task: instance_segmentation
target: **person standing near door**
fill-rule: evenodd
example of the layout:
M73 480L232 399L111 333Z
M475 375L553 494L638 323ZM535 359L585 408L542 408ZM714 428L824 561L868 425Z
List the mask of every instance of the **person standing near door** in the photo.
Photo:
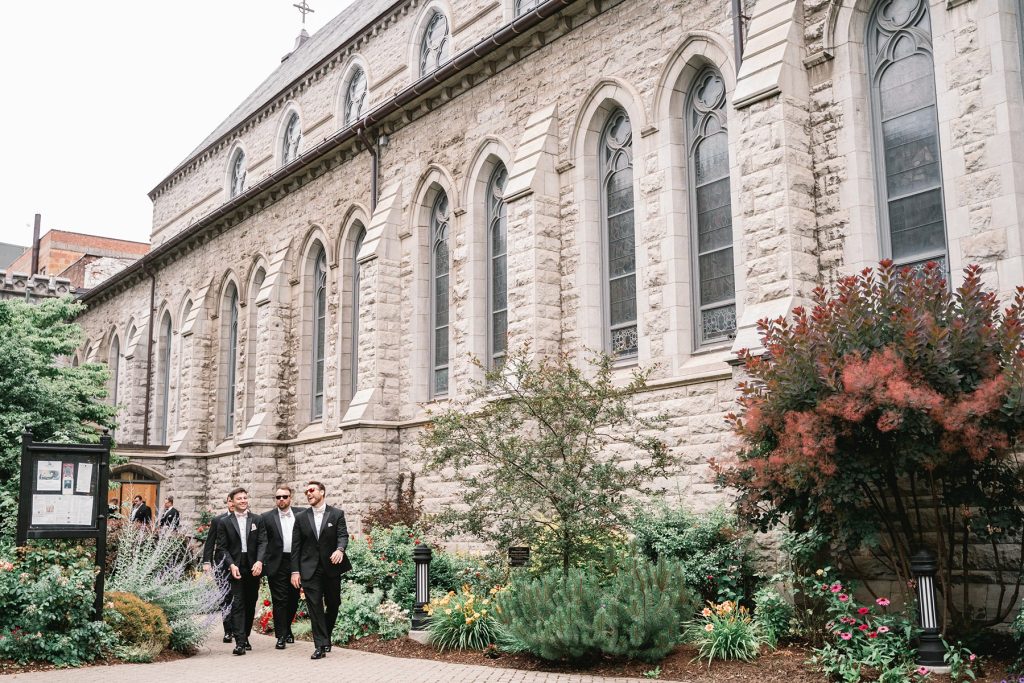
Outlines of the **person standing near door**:
M152 510L144 501L142 495L135 495L133 499L133 505L129 517L129 522L143 526L149 526L152 522Z
M320 481L310 481L304 491L310 507L297 516L293 531L292 568L291 583L297 589L301 586L304 590L314 636L314 651L310 659L318 660L331 650L331 635L339 612L341 575L352 568L345 552L349 538L343 510L327 505L325 500L326 488Z
M275 490L275 508L263 514L263 519L267 534L267 546L264 570L270 590L273 608L274 633L277 637L276 649L285 649L287 643L294 643L291 626L298 605L299 591L290 581L295 518L304 508L292 508L293 488L284 484Z
M235 642L234 655L243 655L251 646L249 641L262 572L267 540L265 526L261 517L249 511L248 495L246 489L239 487L230 492L229 497L234 504L234 512L219 524L217 545L223 550L224 561L228 568L232 599L231 608L231 626Z

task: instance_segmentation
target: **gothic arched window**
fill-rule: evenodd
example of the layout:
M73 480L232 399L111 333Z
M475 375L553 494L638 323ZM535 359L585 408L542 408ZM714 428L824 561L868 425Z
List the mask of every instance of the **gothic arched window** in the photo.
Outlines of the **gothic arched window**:
M361 67L355 67L353 71L348 83L346 91L345 108L345 125L349 126L356 122L364 114L368 93L367 80L365 72Z
M350 361L351 373L351 395L355 395L358 389L358 380L359 358L358 348L359 334L360 286L360 279L358 255L366 236L366 229L359 223L357 236L354 244L351 263L352 271L352 308L351 321L352 325L351 334L351 357Z
M508 177L507 170L503 164L498 164L492 173L487 188L486 199L487 203L488 275L488 327L489 359L491 367L500 367L504 361L507 348L507 210L503 196Z
M420 75L424 76L434 71L449 60L450 42L449 24L447 18L443 13L435 11L431 17L424 32L421 44L420 59Z
M927 0L882 0L876 4L868 22L867 47L880 222L883 253L901 265L916 265L933 259L946 267L946 241L931 29Z
M312 404L311 416L314 421L323 417L324 393L324 370L326 335L327 281L327 268L326 253L322 246L318 246L317 251L314 257L312 302L313 324L312 353Z
M300 117L297 112L292 112L290 115L284 131L282 142L282 165L286 165L298 157L302 137Z
M515 0L515 14L517 17L536 8L541 4L542 0Z
M605 295L607 323L606 344L615 357L636 356L638 349L635 250L633 164L632 134L630 121L624 109L617 109L610 116L602 134L600 144L600 162L602 189L602 216L606 291Z
M256 376L260 341L258 331L258 308L256 304L261 289L266 277L266 271L261 265L255 272L252 279L248 301L248 328L246 348L246 373L245 408L244 412L246 424L250 421L255 413L256 385Z
M447 395L449 383L449 272L450 266L448 240L450 213L448 198L444 192L440 192L434 202L430 214L430 227L431 243L430 262L431 288L430 299L432 339L431 350L431 396Z
M226 304L224 330L224 348L223 361L225 365L224 424L224 438L233 437L235 424L237 376L239 303L238 290L234 283L230 283L226 296Z
M236 151L231 164L229 186L229 193L232 198L242 193L244 189L246 174L246 164L245 153L240 149Z
M157 413L156 443L162 445L168 444L169 438L170 393L171 373L171 353L173 333L170 314L165 313L160 328L158 366L158 377L159 387Z
M120 364L120 347L119 338L115 335L111 339L108 360L108 367L110 377L108 387L108 394L111 405L117 405Z
M685 116L688 138L689 171L693 241L692 248L697 287L695 293L697 346L729 338L736 330L735 283L733 259L733 239L729 157L726 112L726 89L720 74L712 68L705 68L694 81L687 102Z

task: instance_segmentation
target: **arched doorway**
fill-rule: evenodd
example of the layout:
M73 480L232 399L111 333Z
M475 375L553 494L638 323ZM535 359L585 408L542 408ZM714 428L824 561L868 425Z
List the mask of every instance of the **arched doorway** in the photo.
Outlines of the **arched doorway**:
M162 482L166 477L153 469L136 464L126 464L112 468L110 478L111 487L108 496L108 506L111 510L115 509L122 518L127 519L131 510L133 498L137 495L142 496L144 502L152 511L154 520L158 519L160 508L160 487Z

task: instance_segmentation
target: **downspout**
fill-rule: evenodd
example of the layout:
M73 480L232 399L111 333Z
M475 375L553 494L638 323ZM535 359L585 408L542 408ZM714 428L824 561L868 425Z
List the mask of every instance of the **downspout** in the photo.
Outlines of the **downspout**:
M379 152L375 144L372 143L367 136L367 130L364 124L355 131L357 135L369 153L371 158L370 199L371 213L375 211L378 199Z
M743 34L741 0L732 0L732 11L735 59L737 74L742 63L743 55Z
M155 300L155 276L150 270L149 274L151 282L150 301L150 313L148 325L146 380L145 389L144 415L143 438L143 445L148 446L149 442L152 378L153 340L154 334Z

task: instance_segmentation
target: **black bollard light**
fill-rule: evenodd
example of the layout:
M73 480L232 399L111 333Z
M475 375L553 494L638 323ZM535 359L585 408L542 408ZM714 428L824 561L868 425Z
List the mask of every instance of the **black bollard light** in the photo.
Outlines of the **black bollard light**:
M412 630L424 630L429 623L429 616L423 608L430 602L429 587L429 566L432 556L432 550L423 543L414 547L413 552L413 557L415 565L415 594L414 609L412 619Z
M935 575L938 569L937 557L929 549L921 549L911 557L911 570L915 580L919 607L919 618L921 629L916 663L938 673L948 670L944 661L945 648L938 625L938 618L935 588Z

